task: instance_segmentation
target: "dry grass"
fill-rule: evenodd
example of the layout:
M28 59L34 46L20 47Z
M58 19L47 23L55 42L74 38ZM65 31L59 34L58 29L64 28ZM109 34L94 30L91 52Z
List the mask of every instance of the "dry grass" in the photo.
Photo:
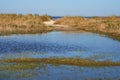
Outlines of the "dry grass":
M78 30L83 30L95 32L103 33L107 34L112 37L116 38L120 40L120 17L116 16L103 17L99 17L85 18L77 16L76 17L72 17L68 16L70 17L59 18L61 19L56 20L55 24L59 24L69 26L73 28L76 28Z
M20 14L16 15L18 14L0 14L0 35L9 34L21 34L32 33L30 34L35 33L40 33L49 31L52 29L49 27L44 25L43 22L45 21L49 21L50 19L50 17L46 15L42 16L40 16L37 14L34 15L30 14L24 15Z
M33 58L18 58L16 59L12 59L4 60L5 62L9 62L24 63L40 63L55 64L66 65L70 65L85 66L120 66L120 62L116 62L106 61L102 62L98 61L99 62L85 59L80 59L66 58L43 58L39 59Z

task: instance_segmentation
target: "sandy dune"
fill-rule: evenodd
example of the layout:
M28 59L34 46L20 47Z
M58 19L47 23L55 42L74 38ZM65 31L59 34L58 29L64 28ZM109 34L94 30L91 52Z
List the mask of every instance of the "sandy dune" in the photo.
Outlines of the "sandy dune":
M66 25L54 24L56 22L53 20L49 20L51 21L46 21L43 23L47 26L52 26L53 28L53 30L58 31L76 31L77 29L73 27L67 26Z
M51 20L50 21L46 21L43 23L47 26L53 26L55 22L56 21Z
M60 27L64 28L67 27L68 27L68 26L56 24L53 24L56 22L53 20L49 20L51 21L46 21L43 23L47 26Z

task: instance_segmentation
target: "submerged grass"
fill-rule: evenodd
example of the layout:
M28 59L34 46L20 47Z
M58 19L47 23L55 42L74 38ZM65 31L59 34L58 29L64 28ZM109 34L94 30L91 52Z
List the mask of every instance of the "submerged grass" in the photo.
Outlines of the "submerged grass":
M57 24L69 26L78 30L84 30L94 32L106 34L111 37L116 39L120 40L120 17L118 16L101 17L95 17L87 18L76 16L74 16L70 17L72 16L68 16L66 17L61 18L57 20L56 20L55 24Z
M25 70L34 69L37 65L38 64L30 63L14 63L2 62L1 64L0 62L1 66L0 64L0 70L10 70L14 71L19 70Z
M31 77L37 74L33 73L26 73L28 74L24 73L23 74L17 75L16 76L17 79L22 78Z
M18 63L43 63L47 64L62 65L69 65L84 66L120 66L120 62L116 62L106 61L103 62L99 61L95 61L86 59L82 59L68 58L42 58L38 59L34 58L18 58L16 59L12 59L4 60L4 62L15 63L13 62Z
M46 26L42 23L45 21L49 21L51 18L50 17L46 15L40 16L37 14L34 15L30 14L24 15L20 14L16 15L18 14L0 14L0 35L16 34L28 34L39 33L51 31L51 27L47 26Z

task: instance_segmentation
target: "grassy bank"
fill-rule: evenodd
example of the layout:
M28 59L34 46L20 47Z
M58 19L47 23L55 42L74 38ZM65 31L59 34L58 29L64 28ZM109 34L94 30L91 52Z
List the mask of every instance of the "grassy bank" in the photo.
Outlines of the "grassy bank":
M49 21L50 19L50 17L46 15L40 16L37 14L31 15L33 14L28 14L24 15L20 14L0 14L0 35L15 34L29 34L38 33L47 32L51 30L51 28L47 26L46 26L42 23L45 21Z
M57 24L69 26L78 30L84 30L94 32L105 34L109 35L110 37L120 40L120 17L118 16L101 17L97 17L87 18L77 16L73 17L72 17L68 16L70 17L59 18L61 19L56 20L55 24Z
M48 64L63 65L69 65L84 66L120 66L120 62L116 62L106 61L102 62L98 61L94 61L86 59L80 59L66 58L43 58L39 59L33 58L18 58L16 59L12 59L4 60L4 62L15 63L13 62L18 63L44 63Z

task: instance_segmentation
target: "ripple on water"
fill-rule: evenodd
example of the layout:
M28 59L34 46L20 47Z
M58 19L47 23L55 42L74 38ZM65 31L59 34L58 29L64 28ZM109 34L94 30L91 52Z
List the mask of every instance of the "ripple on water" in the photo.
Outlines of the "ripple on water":
M52 32L44 34L26 35L19 35L1 36L0 39L0 56L2 57L6 55L16 57L17 55L21 57L21 56L30 57L35 57L39 58L44 57L64 57L79 57L92 59L97 60L105 60L120 61L120 56L119 58L120 52L120 42L112 39L105 36L101 36L97 34L92 33L80 32L68 32L70 33L64 32ZM44 52L44 56L43 54ZM38 53L38 57L37 55Z
M76 58L85 58L94 60L99 61L107 60L116 61L120 61L120 42L112 39L105 36L101 36L97 34L92 33L80 32L51 32L49 33L44 34L26 35L16 35L4 36L0 36L0 58L2 59L15 58L42 58L57 57ZM35 67L31 69L21 70L9 70L4 67L8 66L7 67L14 64L8 63L0 63L0 80L26 80L35 80L33 79L39 80L37 79L46 80L86 80L96 80L100 79L105 80L103 79L112 80L119 80L120 78L120 67L81 67L75 66L59 65L39 64L34 64L36 65ZM16 67L17 67L17 65L13 66Z

